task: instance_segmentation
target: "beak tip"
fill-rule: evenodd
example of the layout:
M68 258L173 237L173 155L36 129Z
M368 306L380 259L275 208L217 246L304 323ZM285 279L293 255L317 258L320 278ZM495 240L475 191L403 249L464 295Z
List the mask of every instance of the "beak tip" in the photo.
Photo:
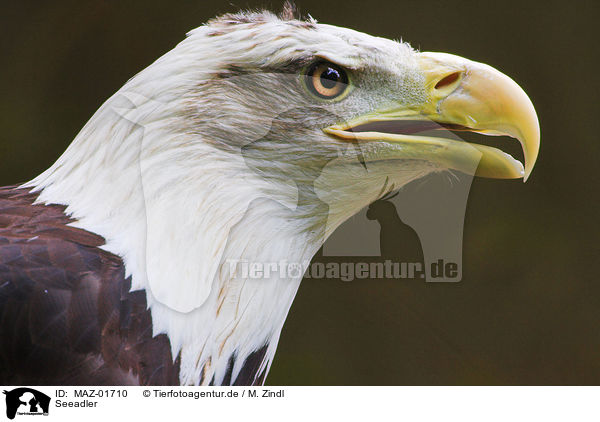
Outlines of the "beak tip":
M460 89L439 93L443 98L442 112L448 113L447 118L463 126L469 127L472 121L477 121L473 126L496 134L512 136L521 143L524 162L517 164L511 159L511 178L522 178L525 183L529 178L538 156L540 141L540 131L538 117L532 102L525 91L511 78L490 66L460 57L442 53L426 53L419 53L420 64L425 75L434 81L438 81L440 76L462 69L465 73L458 86L449 85L449 88L460 86ZM426 86L438 86L430 83ZM435 110L440 113L439 107Z

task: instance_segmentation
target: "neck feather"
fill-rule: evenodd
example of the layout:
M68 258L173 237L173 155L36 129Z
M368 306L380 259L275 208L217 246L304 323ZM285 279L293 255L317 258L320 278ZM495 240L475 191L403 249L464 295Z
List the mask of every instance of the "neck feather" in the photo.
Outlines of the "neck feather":
M248 356L267 347L256 376L268 370L284 322L302 277L302 271L283 273L276 271L267 276L255 278L232 271L231 263L274 265L282 263L307 263L332 231L346 219L381 195L381 186L368 178L382 177L375 172L365 173L360 165L329 179L332 185L348 188L343 193L324 186L324 195L331 191L339 205L326 210L313 205L307 195L315 195L314 190L304 191L281 182L276 188L249 169L242 156L216 147L210 136L187 127L182 115L193 104L198 104L198 82L210 78L218 58L193 50L202 44L188 39L131 80L99 109L62 156L52 167L25 186L39 192L38 203L65 205L74 226L101 235L106 239L105 249L121 257L132 280L132 290L144 290L153 320L153 335L168 334L173 357L181 356L181 384L222 383L227 376L235 380ZM397 173L396 188L431 170L426 168Z
M180 381L184 384L221 382L233 361L232 380L237 376L247 356L266 346L267 350L258 374L268 369L283 324L302 277L302 272L283 277L275 274L265 278L250 278L242 272L232 273L231 262L251 263L308 262L324 240L301 224L292 193L275 200L265 198L261 186L264 182L250 173L242 158L231 156L210 146L200 138L195 138L170 130L168 123L174 110L156 107L155 102L144 97L120 92L107 101L84 128L61 158L48 170L25 186L40 193L38 203L67 205L66 212L75 219L75 226L103 236L106 240L105 249L123 258L128 276L132 276L132 290L145 290L153 321L153 335L164 333L169 336L174 357L181 355Z

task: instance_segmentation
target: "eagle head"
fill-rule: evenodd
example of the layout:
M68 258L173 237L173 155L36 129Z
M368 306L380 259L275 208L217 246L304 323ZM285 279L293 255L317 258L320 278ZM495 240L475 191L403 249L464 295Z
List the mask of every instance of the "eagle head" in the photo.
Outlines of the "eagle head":
M222 380L232 356L236 356L233 372L240 372L245 357L268 344L262 367L269 366L284 321L302 276L274 274L260 280L251 280L233 271L230 262L304 262L310 259L336 227L371 202L427 174L452 170L490 178L528 178L536 161L539 145L539 124L529 96L510 78L490 66L453 55L416 51L407 44L335 26L263 12L223 15L190 32L185 40L127 82L95 114L56 164L28 185L40 192L39 201L66 205L74 225L105 237L106 249L123 258L133 289L144 289L152 313L154 333L168 333L174 356L181 356L181 381L190 383ZM506 135L518 139L523 149L524 165L500 149L444 136L451 131L467 131L485 135Z

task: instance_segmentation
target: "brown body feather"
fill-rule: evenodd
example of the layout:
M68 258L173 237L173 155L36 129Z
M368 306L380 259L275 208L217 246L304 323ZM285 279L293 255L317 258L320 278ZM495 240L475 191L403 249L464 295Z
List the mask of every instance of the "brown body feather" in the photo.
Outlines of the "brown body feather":
M128 384L157 385L179 384L179 358L173 361L167 335L152 336L152 322L144 291L129 292L131 279L126 279L123 262L120 258L99 248L104 242L103 237L66 225L72 221L65 215L63 206L34 204L36 196L23 189L0 187L0 385L61 385L124 385Z

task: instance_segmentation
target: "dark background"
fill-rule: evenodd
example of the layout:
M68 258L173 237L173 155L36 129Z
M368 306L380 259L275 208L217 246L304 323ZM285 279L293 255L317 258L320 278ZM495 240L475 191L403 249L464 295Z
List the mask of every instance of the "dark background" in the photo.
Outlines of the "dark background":
M458 284L426 283L418 281L304 281L291 311L267 383L273 384L600 384L600 261L598 251L599 88L597 32L600 3L593 1L497 1L329 0L299 0L299 9L324 23L340 25L384 37L405 40L423 51L444 51L488 63L514 78L529 94L538 112L543 137L539 161L529 182L475 179L466 214L464 248L464 280ZM209 1L100 1L2 2L0 15L0 186L29 180L54 162L97 108L128 79L179 42L187 32L217 14L249 7L281 8L281 3Z

